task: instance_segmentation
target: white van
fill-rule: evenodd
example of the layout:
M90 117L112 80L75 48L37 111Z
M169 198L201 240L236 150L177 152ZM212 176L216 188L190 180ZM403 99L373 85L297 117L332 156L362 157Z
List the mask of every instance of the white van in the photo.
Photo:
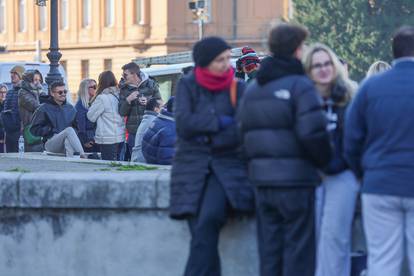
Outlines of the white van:
M192 61L192 54L191 50L186 52L182 52L159 56L146 58L137 58L133 61L141 67L141 71L146 73L157 81L159 85L159 89L163 100L165 101L169 99L169 97L175 95L175 89L179 80L182 76L182 69L195 65ZM232 48L231 53L232 57L231 62L234 68L236 66L236 61L241 55L241 48ZM265 54L259 54L259 58L263 58Z
M179 64L167 65L152 67L144 68L140 70L144 72L156 80L159 85L159 89L162 99L166 101L175 94L175 89L179 79L182 77L182 70L187 67L195 65L192 63L181 63Z
M18 65L22 66L27 70L31 69L35 69L41 72L43 79L45 79L49 71L50 67L48 63L28 62L0 62L0 83L4 83L4 84L8 85L9 89L11 87L10 76L10 71L14 66ZM66 73L62 65L59 65L58 69L63 78L64 81L66 85L66 90L67 88L67 78ZM68 102L72 103L72 98L69 90L67 96ZM47 91L47 85L44 81L44 90Z

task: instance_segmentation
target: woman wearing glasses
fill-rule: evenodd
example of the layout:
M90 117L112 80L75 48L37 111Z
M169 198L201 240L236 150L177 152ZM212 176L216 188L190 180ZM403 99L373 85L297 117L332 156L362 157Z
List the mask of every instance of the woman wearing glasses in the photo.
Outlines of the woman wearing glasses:
M314 44L308 51L304 61L305 70L314 83L320 94L323 101L328 121L328 129L334 149L331 161L323 171L324 175L322 185L318 188L316 198L318 244L316 276L330 276L334 275L341 276L350 275L351 230L355 207L359 191L359 185L355 176L350 170L343 157L342 143L344 118L346 109L356 88L354 84L346 76L344 68L333 51L323 44Z
M99 145L102 159L105 160L119 160L119 154L120 150L119 147L120 143L125 141L125 125L123 119L118 111L119 99L119 90L117 86L118 84L114 74L110 71L105 71L100 74L96 94L92 100L92 103L87 113L87 118L92 122L96 122L97 125L95 135L95 142Z
M75 106L76 112L77 110L76 120L78 128L78 135L83 147L86 152L99 152L98 148L95 142L95 131L96 125L87 119L87 114L91 100L96 94L97 84L95 80L91 79L85 79L80 82L78 93L78 100Z

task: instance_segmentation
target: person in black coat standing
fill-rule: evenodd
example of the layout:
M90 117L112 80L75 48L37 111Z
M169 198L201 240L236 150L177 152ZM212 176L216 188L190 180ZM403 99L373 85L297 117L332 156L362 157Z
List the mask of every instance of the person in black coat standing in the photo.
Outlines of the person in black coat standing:
M308 31L301 26L282 24L272 29L269 39L269 45L272 56L263 60L256 79L248 86L239 110L239 120L248 162L249 178L255 186L258 229L258 239L260 259L260 276L314 276L315 264L315 251L314 198L315 188L320 182L317 167L324 167L330 161L331 149L326 118L321 105L321 101L313 84L306 75L301 60L303 43L308 35Z
M172 165L170 214L173 219L187 219L190 227L191 237L190 253L185 272L185 276L221 276L220 260L218 250L218 242L219 234L230 213L248 213L253 211L254 205L254 195L247 178L246 162L241 158L240 141L238 137L238 129L234 118L239 100L244 90L244 83L234 78L234 70L231 66L230 61L231 54L229 45L219 37L207 37L196 43L193 49L193 56L196 66L194 70L182 78L178 83L175 101L175 115L177 134L176 154Z

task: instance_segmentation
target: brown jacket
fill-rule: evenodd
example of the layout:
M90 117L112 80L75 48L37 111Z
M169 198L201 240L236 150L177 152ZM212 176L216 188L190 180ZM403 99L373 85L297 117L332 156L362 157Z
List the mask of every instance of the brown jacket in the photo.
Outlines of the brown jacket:
M19 112L23 128L30 124L32 116L37 108L40 106L39 97L39 92L31 87L29 83L25 82L23 82L21 88L18 93L18 100Z

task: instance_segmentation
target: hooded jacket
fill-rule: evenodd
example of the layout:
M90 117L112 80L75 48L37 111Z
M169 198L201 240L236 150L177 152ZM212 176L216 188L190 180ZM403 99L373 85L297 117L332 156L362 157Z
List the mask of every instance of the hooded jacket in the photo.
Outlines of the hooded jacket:
M18 102L20 118L24 129L30 122L33 114L40 105L39 97L40 97L41 90L33 87L29 82L23 81L21 85L21 88L18 93Z
M96 98L89 109L87 114L87 118L92 122L96 122L95 141L98 144L114 144L122 142L125 140L125 125L123 120L118 111L119 97L119 89L115 87L110 87L105 89L104 89L100 95L96 97Z
M321 100L316 89L308 77L306 77L301 62L293 58L276 58L270 57L263 60L256 79L248 86L239 111L239 118L248 164L249 179L258 187L279 187L287 188L314 187L320 183L317 167L325 167L331 159L331 150L329 136L326 129L327 121L321 105Z

